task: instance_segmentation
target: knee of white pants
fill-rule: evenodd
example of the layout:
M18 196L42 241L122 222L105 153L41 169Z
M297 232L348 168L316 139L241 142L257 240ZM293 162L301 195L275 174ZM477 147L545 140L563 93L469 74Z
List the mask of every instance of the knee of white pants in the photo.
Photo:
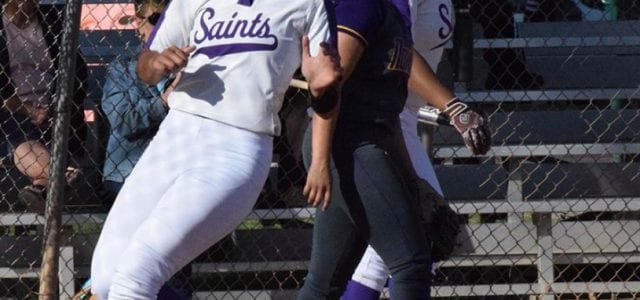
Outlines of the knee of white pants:
M157 254L153 249L148 247L142 243L133 242L128 249L127 256L121 260L114 273L109 291L109 299L154 299L162 286L171 276L177 268L172 261Z
M108 297L109 300L139 300L156 299L157 295L162 283L152 282L143 282L136 280L136 278L130 274L115 272L109 292Z

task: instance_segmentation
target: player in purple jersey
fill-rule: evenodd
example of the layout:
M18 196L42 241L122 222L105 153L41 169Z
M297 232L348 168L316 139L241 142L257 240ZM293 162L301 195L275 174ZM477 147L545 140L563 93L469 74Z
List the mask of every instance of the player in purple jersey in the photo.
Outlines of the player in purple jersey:
M386 263L395 281L391 295L392 299L424 299L429 298L430 260L425 238L417 199L409 195L405 187L416 176L413 172L413 157L407 157L404 142L401 137L398 115L403 109L406 92L407 77L410 71L409 86L417 91L418 97L429 100L432 104L446 113L474 153L485 153L489 147L490 139L484 119L461 102L438 81L430 67L418 53L413 51L407 31L409 17L402 17L385 1L344 0L335 2L339 33L339 51L345 72L342 100L334 144L333 187L333 204L329 209L317 213L314 229L313 245L309 273L298 299L338 299L368 242ZM411 66L403 66L395 62L409 62ZM394 36L392 47L389 42L388 36Z
M441 59L445 44L452 38L455 21L453 7L450 0L393 0L394 5L401 13L405 22L411 25L414 42L414 47L426 61L432 70L436 70ZM431 162L418 135L417 128L419 108L425 104L424 100L410 90L405 108L400 116L403 135L410 158L418 177L426 181L438 195L444 196ZM370 245L365 252L348 285L342 300L368 300L379 299L382 291L390 274L382 259ZM444 99L454 96L445 94Z
M401 133L399 116L407 96L407 83L412 61L412 46L410 33L396 10L389 2L381 0L337 0L335 4L338 27L338 47L344 72L339 116L335 131L332 170L332 204L325 210L317 211L314 227L312 252L308 275L298 296L299 300L314 299L338 299L366 247L369 242L387 263L392 274L397 280L392 296L396 299L419 299L427 293L424 283L430 280L430 263L429 254L415 199L410 196L406 186L407 177L400 166L407 165L404 144L396 142ZM305 142L305 161L309 161L310 155L308 137Z

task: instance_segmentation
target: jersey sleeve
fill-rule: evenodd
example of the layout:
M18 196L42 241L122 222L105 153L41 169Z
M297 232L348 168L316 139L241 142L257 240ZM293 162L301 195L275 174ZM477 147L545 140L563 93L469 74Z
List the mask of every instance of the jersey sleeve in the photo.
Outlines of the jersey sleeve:
M397 10L402 18L403 21L406 27L406 29L409 33L411 31L413 19L412 14L411 7L408 0L392 0L391 2L393 5Z
M310 43L310 52L312 56L316 56L319 52L320 47L320 43L325 42L329 43L332 47L337 48L336 16L333 4L331 0L319 0L314 1L315 5L312 5L307 20L308 28L307 33Z
M154 28L145 46L147 48L159 52L172 46L181 47L189 46L189 36L194 23L196 10L192 0L173 0L168 4Z
M373 39L382 24L384 16L383 11L383 6L381 0L336 0L335 9L337 24L337 30L350 35L362 42L365 47L368 46L369 41Z

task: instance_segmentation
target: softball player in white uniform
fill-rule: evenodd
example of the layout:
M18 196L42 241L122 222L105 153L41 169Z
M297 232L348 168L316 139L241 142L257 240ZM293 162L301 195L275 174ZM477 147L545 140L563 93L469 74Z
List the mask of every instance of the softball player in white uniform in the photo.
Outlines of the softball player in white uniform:
M92 260L92 291L101 299L154 299L160 287L169 277L234 229L251 210L267 177L272 157L272 136L280 134L280 121L277 112L294 71L302 64L304 75L312 87L321 78L332 84L340 78L340 68L320 44L333 39L329 20L332 18L332 7L322 0L271 0L271 1L238 0L239 1L175 0L170 3L147 45L150 48L142 55L137 68L142 79L148 83L160 79L156 76L159 72L144 73L148 68L158 71L159 57L170 60L183 55L184 60L174 60L171 72L183 67L182 78L169 98L170 109L158 132L125 183L105 223ZM303 36L308 36L311 56L305 56ZM304 74L304 64L311 65L316 74ZM168 51L180 56L167 56ZM322 84L317 83L318 91L322 90Z
M414 47L426 60L432 70L436 70L441 59L445 44L452 38L455 20L454 9L450 0L409 0L409 6L411 17ZM410 90L405 107L400 116L403 135L413 166L418 176L426 181L441 195L443 194L430 159L427 154L418 136L417 128L418 122L418 110L426 102ZM370 245L366 251L353 275L352 280L343 299L362 300L378 297L384 287L390 272L380 257ZM363 286L357 288L353 286L354 282ZM357 291L364 288L370 291Z

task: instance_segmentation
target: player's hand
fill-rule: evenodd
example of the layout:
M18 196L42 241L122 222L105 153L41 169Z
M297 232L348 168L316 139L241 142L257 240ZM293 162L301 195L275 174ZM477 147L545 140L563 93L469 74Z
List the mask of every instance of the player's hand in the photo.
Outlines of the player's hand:
M340 59L337 50L324 41L320 45L320 50L317 56L313 57L310 53L309 40L307 36L302 36L302 57L301 72L309 84L309 91L314 97L318 97L322 95L326 89L337 83L341 80L342 73L342 69L340 65Z
M491 132L488 126L488 123L483 116L469 107L464 103L456 98L454 98L446 104L446 107L444 111L449 117L450 123L461 135L465 144L475 155L488 153L491 147Z
M144 82L150 85L155 85L164 77L171 73L178 73L186 66L190 54L195 50L195 46L189 46L181 48L173 46L164 50L160 53L147 49L143 50L138 57L137 72L140 79Z
M308 170L307 179L303 190L303 194L311 206L316 207L320 206L323 211L329 206L331 198L331 177L328 164L318 163L312 163Z
M152 62L152 68L165 74L172 73L176 73L186 66L190 53L195 50L195 46L189 46L182 48L172 46L162 51L159 55L155 56Z

